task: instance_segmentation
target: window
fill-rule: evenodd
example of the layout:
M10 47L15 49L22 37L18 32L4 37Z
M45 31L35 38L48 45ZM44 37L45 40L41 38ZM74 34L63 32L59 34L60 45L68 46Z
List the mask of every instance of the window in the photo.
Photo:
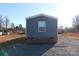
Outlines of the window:
M38 21L38 32L46 32L46 21Z

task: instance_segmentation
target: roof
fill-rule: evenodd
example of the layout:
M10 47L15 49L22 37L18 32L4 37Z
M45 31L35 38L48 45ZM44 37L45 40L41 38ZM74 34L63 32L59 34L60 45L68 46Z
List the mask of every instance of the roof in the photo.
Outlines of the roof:
M46 14L41 13L41 14L34 15L29 17L26 17L26 19L29 19L38 17L42 16L55 19L57 20L57 18L53 16L50 16Z

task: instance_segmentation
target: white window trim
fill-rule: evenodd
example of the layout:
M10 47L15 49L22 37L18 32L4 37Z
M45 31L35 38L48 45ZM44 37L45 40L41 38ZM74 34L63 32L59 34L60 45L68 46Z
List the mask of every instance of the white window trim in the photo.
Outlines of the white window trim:
M39 28L38 26L38 32L46 32L46 27L45 25L45 30L44 31L40 31ZM45 24L46 26L46 22L45 20ZM39 21L38 22L39 24Z

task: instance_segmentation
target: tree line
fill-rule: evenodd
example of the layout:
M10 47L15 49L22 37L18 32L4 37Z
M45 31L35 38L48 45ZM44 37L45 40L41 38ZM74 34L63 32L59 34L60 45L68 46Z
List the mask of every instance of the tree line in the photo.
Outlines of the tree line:
M69 32L79 32L79 15L77 15L73 17L72 20L72 27L68 28L67 25L64 29L63 26L60 26L58 29L58 33Z
M14 22L10 23L10 19L6 16L4 17L3 18L1 14L0 16L0 32L6 33L10 32L15 33L24 33L25 29L25 28L22 27L22 24L20 24L17 26L14 25L16 24L12 23Z

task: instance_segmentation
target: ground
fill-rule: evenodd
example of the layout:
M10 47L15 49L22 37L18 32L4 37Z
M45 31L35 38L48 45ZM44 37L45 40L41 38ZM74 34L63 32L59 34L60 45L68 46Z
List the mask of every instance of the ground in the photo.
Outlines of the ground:
M65 37L61 35L59 35L58 43L56 44L42 55L47 56L79 56L79 40L76 40L69 37Z
M3 43L8 41L13 40L16 38L24 36L25 35L16 34L12 34L10 35L6 35L0 36L0 43Z
M79 38L79 33L75 33L69 32L67 33L62 33L61 35L74 38Z
M59 34L58 37L58 41L55 45L51 44L27 44L26 40L28 40L26 38L22 36L23 37L19 36L16 37L19 37L21 38L17 38L14 40L13 38L11 41L2 43L0 45L0 55L4 55L15 56L79 56L79 35L78 37L79 34L77 33L62 33L64 34Z

